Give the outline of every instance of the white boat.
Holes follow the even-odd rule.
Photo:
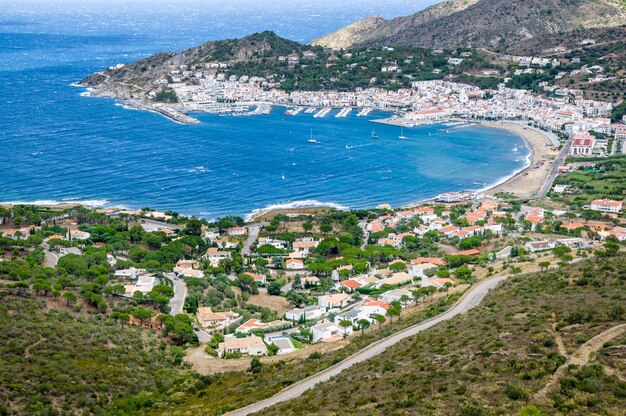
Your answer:
[[[308,140],[309,143],[318,143],[318,142],[315,138],[314,140],[312,130],[311,128],[310,138]]]
[[[401,128],[401,133],[399,137],[398,138],[403,140],[409,138],[406,136],[404,136],[403,132],[403,128]]]
[[[374,129],[371,133],[371,137],[375,139],[378,139],[379,137],[376,133]]]
[[[516,145],[513,149],[513,152],[518,152],[518,149]]]

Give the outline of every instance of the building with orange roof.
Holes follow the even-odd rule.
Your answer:
[[[609,199],[600,199],[592,201],[590,206],[591,210],[603,212],[614,213],[618,213],[622,210],[623,206],[623,202]]]

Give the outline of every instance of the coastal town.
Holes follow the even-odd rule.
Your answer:
[[[585,159],[574,153],[557,169],[558,175],[545,199],[523,201],[506,192],[491,195],[473,192],[445,193],[432,200],[405,207],[379,206],[373,209],[356,211],[317,209],[262,212],[248,222],[233,216],[212,223],[175,213],[150,210],[94,209],[79,207],[51,207],[11,206],[3,208],[0,218],[0,241],[2,249],[0,272],[10,282],[24,265],[22,258],[34,259],[29,267],[54,269],[62,276],[92,276],[84,284],[54,285],[45,277],[38,277],[31,283],[39,297],[64,297],[68,306],[79,303],[131,325],[165,331],[176,343],[201,346],[190,349],[186,359],[200,372],[211,373],[234,364],[246,365],[248,356],[301,356],[301,352],[321,351],[329,344],[345,345],[365,330],[372,331],[443,299],[454,299],[474,283],[501,273],[517,274],[562,265],[590,256],[606,256],[619,251],[626,240],[623,198],[589,197],[575,183],[583,175],[602,175],[614,159]],[[583,196],[581,203],[566,198]],[[609,195],[624,195],[620,188]]]

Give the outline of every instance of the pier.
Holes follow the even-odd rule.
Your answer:
[[[368,116],[373,109],[370,107],[369,107],[361,109],[357,114],[357,118],[358,117]]]
[[[322,118],[326,116],[332,109],[333,108],[323,108],[312,117],[317,118]]]
[[[339,113],[334,116],[337,118],[345,118],[353,110],[349,107],[345,108],[343,108]]]

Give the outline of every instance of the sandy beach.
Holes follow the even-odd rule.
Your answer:
[[[529,166],[507,180],[483,192],[489,195],[494,195],[498,193],[509,193],[521,199],[527,199],[535,196],[549,176],[553,161],[559,153],[558,149],[554,147],[552,142],[546,134],[518,123],[508,122],[486,122],[479,124],[483,126],[504,129],[512,132],[523,138],[532,151],[531,162]]]

